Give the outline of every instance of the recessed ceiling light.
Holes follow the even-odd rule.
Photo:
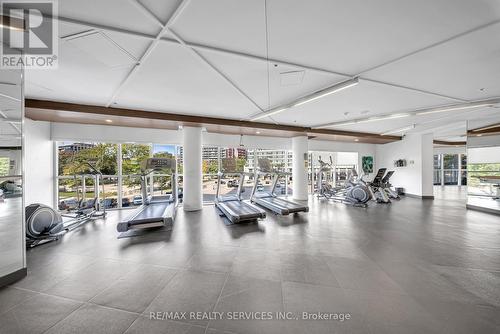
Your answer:
[[[114,122],[110,119],[106,119],[105,122],[110,123]]]
[[[359,139],[357,138],[354,139],[355,142],[359,142]]]
[[[260,134],[261,132],[260,131],[256,131],[256,134]]]
[[[477,134],[477,137],[481,137],[483,135],[481,134]]]

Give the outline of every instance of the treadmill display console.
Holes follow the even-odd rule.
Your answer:
[[[169,158],[150,158],[145,161],[144,169],[160,170],[165,169],[170,169],[174,170],[175,168],[175,159]]]

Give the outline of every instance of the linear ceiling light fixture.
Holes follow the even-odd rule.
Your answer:
[[[414,129],[416,125],[414,124],[412,124],[412,125],[401,128],[396,129],[385,132],[381,134],[382,136],[393,135],[391,134],[401,133]]]
[[[391,119],[402,118],[412,116],[412,114],[408,113],[402,113],[400,114],[396,114],[380,116],[375,116],[367,118],[348,121],[336,122],[326,124],[317,126],[312,128],[318,129],[325,128],[326,128],[334,126],[341,126],[352,125],[362,123],[366,123],[376,121]]]
[[[417,115],[424,115],[451,111],[471,109],[478,108],[486,107],[490,107],[498,103],[500,103],[500,99],[494,99],[490,100],[486,100],[460,104],[441,107],[431,108],[422,110],[418,110],[414,113]]]
[[[355,119],[346,121],[334,122],[315,126],[312,128],[318,129],[323,128],[327,128],[335,126],[344,126],[375,121],[379,121],[397,118],[412,116],[418,116],[431,114],[451,111],[472,109],[477,108],[488,107],[492,107],[500,102],[500,98],[495,99],[482,100],[471,102],[445,106],[430,108],[416,110],[411,112],[394,114],[388,114],[377,116],[365,118]]]
[[[287,105],[268,110],[260,113],[250,118],[250,121],[254,121],[277,114],[284,111],[294,107],[302,105],[310,102],[324,97],[328,95],[333,94],[348,88],[355,86],[359,83],[359,79],[356,76],[355,78],[347,80],[327,88],[321,90],[301,98]]]

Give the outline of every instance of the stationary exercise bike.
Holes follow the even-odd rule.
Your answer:
[[[94,189],[95,197],[87,201],[83,199],[78,199],[78,206],[73,212],[61,214],[49,206],[37,203],[28,205],[25,210],[26,228],[26,245],[30,248],[49,242],[58,240],[64,234],[77,228],[91,220],[106,217],[106,202],[103,178],[103,174],[88,162],[84,164],[92,170],[94,178]],[[102,208],[99,202],[99,184],[102,188],[101,191],[103,195],[103,203]],[[77,188],[77,194],[81,191]]]

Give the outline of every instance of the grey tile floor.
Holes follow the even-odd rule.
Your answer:
[[[282,218],[271,214],[258,224],[224,226],[212,206],[206,206],[202,212],[186,213],[180,210],[172,232],[157,231],[138,238],[116,239],[115,223],[130,212],[111,212],[105,221],[97,221],[67,235],[61,241],[29,250],[27,256],[29,273],[27,278],[0,291],[0,333],[323,333],[500,333],[500,217],[464,209],[464,200],[457,188],[436,189],[437,199],[432,201],[405,198],[390,205],[371,204],[368,210],[311,199],[309,214]],[[305,312],[350,313],[350,320],[277,320],[179,319],[175,321],[149,320],[149,313],[166,311],[269,312],[289,312],[300,315]]]

